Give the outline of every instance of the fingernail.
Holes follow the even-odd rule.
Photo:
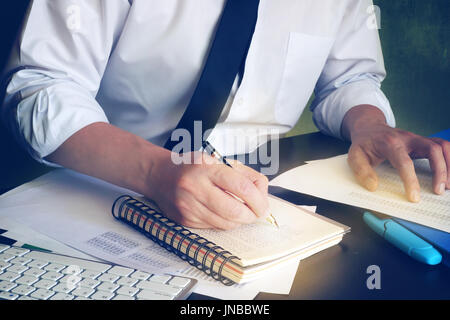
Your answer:
[[[266,218],[270,216],[271,215],[271,211],[269,207],[265,212],[264,218]]]
[[[444,195],[445,189],[445,183],[441,183],[443,184],[440,184],[438,191],[438,194],[442,195],[443,193]]]
[[[420,195],[418,191],[415,190],[411,192],[411,201],[414,202],[420,202]]]
[[[375,191],[377,188],[377,181],[375,179],[371,178],[367,178],[366,181],[366,188],[371,191]]]

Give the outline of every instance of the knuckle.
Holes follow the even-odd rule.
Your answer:
[[[269,184],[269,180],[268,177],[262,174],[260,174],[260,177],[261,183],[265,184],[263,185],[267,185]]]
[[[236,200],[230,206],[228,210],[227,211],[227,215],[230,220],[236,220],[240,218],[243,213],[243,204],[242,204]]]
[[[398,162],[397,169],[414,170],[414,165],[412,160],[408,157],[402,157]]]
[[[436,175],[445,181],[447,177],[447,170],[443,169],[439,170],[436,173]]]
[[[429,144],[429,152],[431,156],[439,156],[437,155],[442,154],[442,146],[439,144],[434,142]]]
[[[177,197],[174,201],[174,205],[175,207],[180,213],[185,214],[190,211],[190,206],[185,199],[181,198],[182,197]],[[182,217],[184,217],[183,215]]]
[[[238,183],[238,189],[241,194],[246,195],[252,194],[251,193],[253,189],[253,183],[246,179],[241,179]]]
[[[390,133],[385,133],[381,138],[381,142],[395,149],[395,148],[399,148],[403,146],[402,140],[400,139],[398,135]]]
[[[194,184],[189,176],[185,175],[183,175],[177,180],[176,185],[176,186],[178,190],[182,190],[191,191],[194,185]]]

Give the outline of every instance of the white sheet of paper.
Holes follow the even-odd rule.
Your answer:
[[[7,230],[6,232],[1,235],[18,241],[24,243],[52,251],[52,252],[79,258],[86,259],[102,261],[102,260],[93,258],[92,256],[87,255],[80,251],[72,248],[62,243],[40,233],[12,219],[8,218],[0,218],[0,228]]]
[[[57,170],[35,180],[29,184],[28,189],[22,186],[20,191],[15,190],[0,197],[0,217],[8,217],[47,236],[94,257],[122,265],[153,273],[173,272],[185,267],[185,263],[177,257],[168,252],[142,234],[123,223],[116,220],[111,213],[112,204],[116,198],[123,194],[134,194],[130,191],[84,175],[79,174],[69,170]]]
[[[277,186],[333,201],[364,208],[407,220],[448,232],[450,232],[450,190],[443,195],[435,195],[432,190],[432,176],[428,160],[415,160],[416,171],[421,187],[421,203],[411,203],[406,198],[402,182],[395,169],[388,164],[384,163],[377,168],[377,173],[379,177],[379,186],[377,191],[373,192],[368,191],[358,184],[346,160],[348,155],[344,155],[322,160],[317,160],[285,172],[271,181],[270,185]]]
[[[43,233],[45,238],[64,243],[58,246],[49,242],[32,242],[32,237],[25,240],[59,253],[91,259],[95,257],[119,264],[155,273],[169,273],[187,275],[200,280],[195,292],[222,299],[253,299],[260,291],[283,294],[289,293],[298,267],[298,260],[284,266],[282,276],[279,274],[238,286],[227,287],[207,276],[193,267],[186,268],[186,263],[132,228],[113,218],[110,212],[114,199],[123,194],[137,195],[127,190],[96,179],[67,170],[56,170],[31,182],[0,196],[0,217],[21,226],[34,234]],[[70,249],[64,251],[63,247]]]
[[[230,286],[226,286],[219,284],[210,277],[193,267],[178,273],[178,274],[195,278],[199,281],[194,291],[197,293],[225,300],[243,300],[254,299],[259,292],[264,292],[276,294],[289,294],[299,265],[299,261],[291,261],[278,270],[277,270],[263,278],[243,284]]]

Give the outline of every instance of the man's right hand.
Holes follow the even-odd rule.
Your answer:
[[[172,162],[170,157],[164,161],[157,163],[153,169],[148,182],[148,196],[153,199],[168,217],[186,226],[196,228],[232,229],[244,224],[254,223],[257,218],[264,218],[269,215],[268,194],[268,181],[265,176],[237,161],[230,161],[233,169],[204,153],[195,152],[188,154],[188,158],[193,161],[188,164],[176,164]],[[235,198],[239,197],[242,201]]]
[[[233,168],[228,167],[217,160],[203,153],[187,154],[193,158],[192,164],[175,164],[172,160],[172,153],[137,136],[106,123],[95,123],[81,129],[64,142],[58,149],[46,158],[46,160],[101,179],[142,194],[155,201],[168,217],[188,227],[203,228],[230,229],[243,224],[254,222],[257,218],[268,216],[268,182],[265,176],[236,161],[232,161]],[[235,198],[232,194],[243,200],[245,204]]]

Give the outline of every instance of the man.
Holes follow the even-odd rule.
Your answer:
[[[159,1],[137,0],[98,0],[74,1],[35,0],[33,4],[17,51],[8,69],[12,75],[8,85],[3,117],[24,147],[40,162],[64,166],[133,190],[154,199],[168,216],[190,227],[230,229],[268,215],[267,178],[238,162],[234,169],[202,160],[200,164],[175,164],[171,159],[171,152],[161,147],[183,114],[195,89],[224,6],[225,0],[171,0]],[[323,0],[307,1],[285,0],[260,0],[257,22],[245,62],[244,74],[237,77],[217,125],[209,139],[222,153],[229,155],[247,153],[257,147],[259,129],[274,129],[281,134],[290,130],[296,123],[314,89],[315,99],[311,107],[316,125],[323,133],[351,140],[348,161],[359,182],[369,190],[376,190],[378,182],[374,167],[386,159],[396,168],[404,183],[407,198],[415,203],[420,200],[420,188],[411,158],[429,158],[433,174],[433,191],[440,195],[450,188],[450,143],[437,139],[428,139],[397,129],[389,103],[380,89],[385,73],[377,30],[369,23],[371,0]],[[191,158],[209,160],[204,154],[193,152]],[[245,203],[236,200],[230,193],[240,197]]]

